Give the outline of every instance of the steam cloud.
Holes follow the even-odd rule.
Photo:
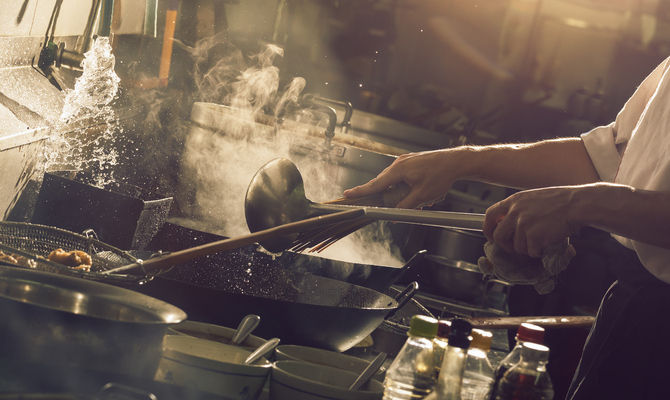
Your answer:
[[[283,55],[283,50],[275,45],[267,45],[258,54],[245,59],[240,51],[225,41],[221,35],[202,39],[187,50],[194,59],[194,81],[198,91],[191,115],[199,121],[192,124],[185,140],[180,173],[181,177],[177,200],[188,216],[204,222],[208,229],[231,237],[248,233],[244,211],[244,199],[248,185],[256,171],[267,162],[278,157],[288,158],[295,162],[303,175],[307,197],[318,202],[339,197],[345,188],[337,185],[338,169],[328,163],[330,155],[324,151],[311,151],[302,157],[291,151],[296,144],[305,144],[319,150],[325,141],[306,134],[327,125],[327,117],[293,106],[291,129],[287,129],[287,125],[280,126],[276,117],[292,105],[296,105],[306,85],[305,79],[295,77],[280,90],[280,72],[273,62]],[[320,255],[345,261],[396,266],[401,264],[396,249],[392,250],[388,243],[388,232],[381,232],[379,223],[355,233],[335,244]],[[211,67],[205,68],[213,50],[225,50]],[[371,241],[369,236],[374,236],[379,240]]]

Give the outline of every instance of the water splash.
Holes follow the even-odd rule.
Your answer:
[[[102,187],[114,181],[113,168],[118,163],[118,153],[113,147],[118,128],[118,122],[111,104],[117,95],[120,81],[114,70],[115,60],[108,37],[97,37],[91,48],[86,54],[82,63],[83,73],[76,81],[74,89],[67,91],[61,116],[54,126],[45,150],[43,170],[66,169],[84,171],[91,176],[94,185]]]

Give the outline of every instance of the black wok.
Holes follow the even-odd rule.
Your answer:
[[[216,256],[220,261],[227,264],[243,262],[251,257],[257,262],[300,272],[306,272],[366,287],[381,292],[387,292],[390,286],[396,283],[408,271],[421,264],[426,252],[422,251],[418,252],[413,256],[401,267],[392,267],[346,262],[301,253],[285,252],[276,257],[257,251],[257,246],[252,245]],[[149,251],[175,251],[223,239],[223,236],[190,228],[173,223],[165,223],[160,229],[148,246]],[[204,258],[192,261],[197,264],[211,262]]]
[[[225,252],[195,259],[188,263],[177,266],[136,290],[179,306],[188,313],[190,319],[234,327],[246,314],[258,314],[262,322],[254,333],[266,337],[277,336],[283,343],[314,346],[339,351],[345,351],[357,344],[406,302],[410,300],[418,285],[414,283],[396,299],[368,288],[329,278],[287,268],[267,254],[259,252],[253,247],[245,247],[232,252]],[[187,238],[189,246],[198,244],[194,238]],[[202,234],[203,240],[210,240],[207,234]]]

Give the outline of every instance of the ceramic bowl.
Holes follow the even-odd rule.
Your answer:
[[[204,339],[183,335],[165,335],[163,343],[163,352],[154,379],[157,381],[213,394],[226,398],[243,400],[256,399],[260,393],[271,369],[272,364],[264,357],[250,365],[244,364],[244,360],[248,357],[251,351],[239,346],[228,345]]]
[[[325,399],[348,400],[372,400],[381,399],[383,394],[383,384],[378,380],[372,379],[358,391],[349,391],[348,388],[354,381],[359,374],[336,368],[302,361],[282,360],[273,364],[270,382],[269,400],[302,400]]]
[[[200,338],[227,344],[229,344],[236,330],[233,328],[207,323],[187,320],[172,327],[171,329],[178,332],[178,333]],[[242,346],[251,349],[255,349],[264,343],[265,339],[250,334],[245,341],[241,343]]]
[[[367,367],[368,361],[360,358],[332,351],[312,347],[295,345],[279,345],[275,351],[275,360],[298,360],[338,368],[359,374]],[[380,378],[385,374],[385,369],[381,369],[375,374],[375,378]]]

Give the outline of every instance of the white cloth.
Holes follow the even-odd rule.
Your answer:
[[[670,113],[670,57],[657,67],[641,84],[619,113],[614,122],[606,126],[597,127],[581,136],[587,151],[600,177],[604,181],[629,185],[641,189],[659,191],[670,191]],[[670,250],[631,240],[617,235],[612,235],[616,240],[637,253],[643,265],[655,276],[665,282],[670,283]]]

